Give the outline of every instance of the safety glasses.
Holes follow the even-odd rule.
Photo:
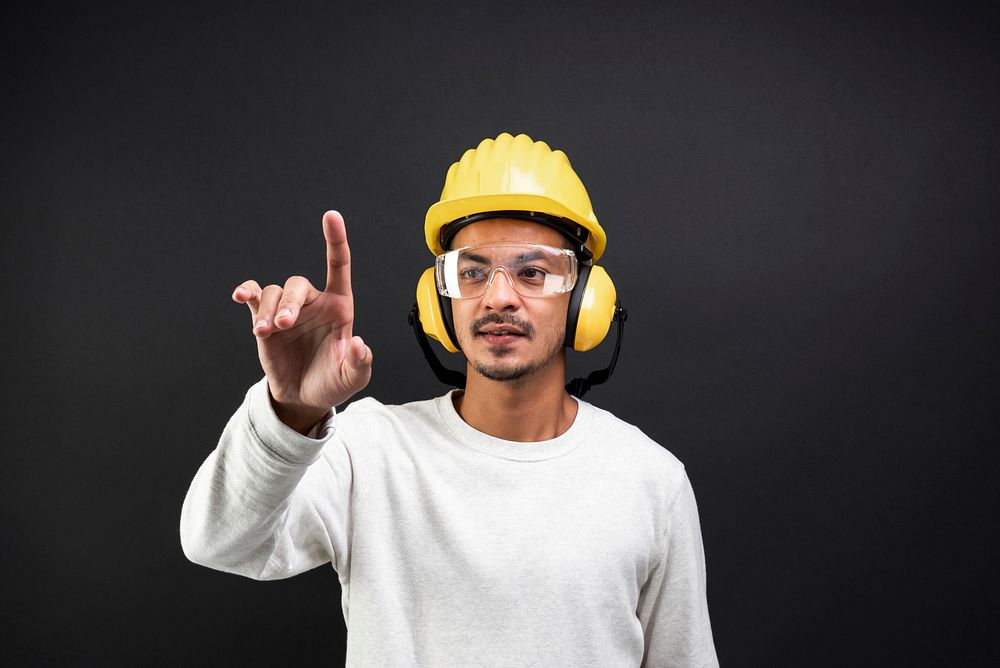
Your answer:
[[[572,250],[528,243],[488,243],[468,246],[450,251],[436,257],[436,274],[438,291],[443,296],[455,299],[479,298],[490,288],[498,272],[502,272],[510,285],[518,294],[527,297],[546,297],[558,295],[573,290],[578,274],[577,258]]]

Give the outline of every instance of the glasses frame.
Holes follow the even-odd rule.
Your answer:
[[[437,289],[440,295],[453,299],[474,299],[482,297],[491,287],[498,271],[502,271],[512,289],[522,297],[537,298],[544,298],[555,297],[571,291],[575,286],[579,278],[579,260],[575,252],[571,249],[549,246],[541,243],[513,242],[489,242],[471,245],[451,250],[435,257],[435,272]],[[489,268],[482,292],[475,295],[468,295],[464,296],[452,294],[448,287],[445,272],[445,266],[449,255],[455,256],[464,251],[480,248],[500,248],[502,247],[524,247],[541,249],[554,255],[562,255],[571,259],[570,265],[572,272],[572,277],[570,281],[564,283],[562,288],[557,292],[551,292],[536,294],[526,294],[519,289],[508,268],[502,264],[495,264]]]

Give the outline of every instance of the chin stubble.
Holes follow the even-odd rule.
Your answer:
[[[559,351],[561,345],[552,350],[541,363],[527,363],[515,366],[503,366],[488,362],[477,361],[473,364],[475,371],[487,379],[503,382],[512,382],[521,380],[535,373],[545,366]],[[476,320],[471,326],[470,331],[472,337],[477,337],[480,329],[488,324],[509,325],[516,327],[522,331],[525,338],[530,340],[534,338],[535,330],[531,324],[514,316],[501,314],[490,314]],[[508,346],[493,346],[489,348],[490,354],[496,359],[500,359],[512,352],[512,348]]]

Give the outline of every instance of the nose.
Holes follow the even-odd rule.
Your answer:
[[[497,266],[491,271],[483,299],[485,307],[495,310],[510,310],[516,308],[520,301],[520,295],[514,290],[513,280],[504,266]],[[498,273],[503,273],[503,278],[498,280]]]

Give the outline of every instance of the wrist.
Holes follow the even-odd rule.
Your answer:
[[[276,416],[285,425],[301,434],[306,435],[321,421],[329,414],[330,409],[282,402],[277,401],[269,391],[269,400]]]

